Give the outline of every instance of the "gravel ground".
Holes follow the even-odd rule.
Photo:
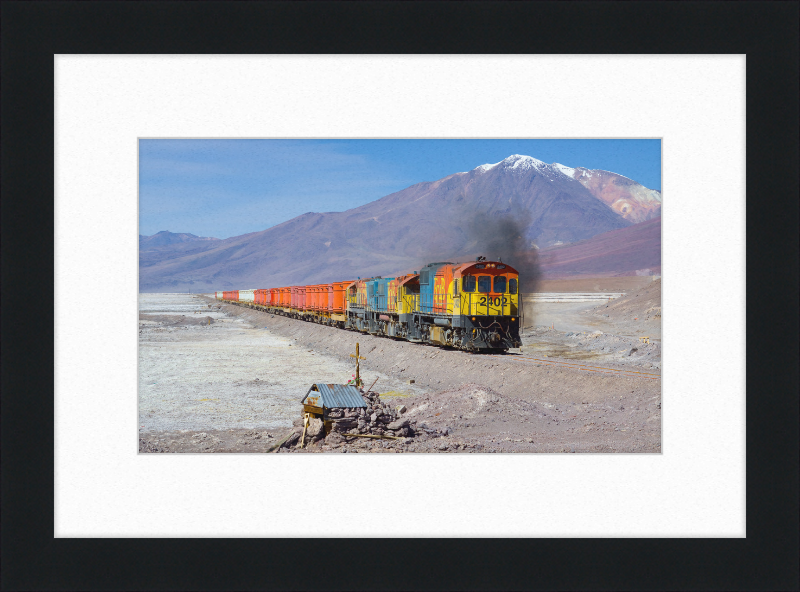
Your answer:
[[[142,294],[140,298],[139,363],[139,429],[141,433],[187,430],[204,432],[237,429],[245,431],[287,429],[298,414],[300,400],[313,382],[345,383],[351,376],[354,364],[301,347],[290,339],[239,318],[229,316],[214,304],[209,309],[206,301],[186,294]],[[408,384],[373,371],[364,375],[365,381],[378,379],[387,389],[414,395],[425,391],[420,386]]]
[[[140,346],[140,427],[140,452],[267,452],[287,434],[300,413],[299,401],[313,381],[345,382],[352,373],[355,342],[361,343],[362,370],[367,386],[378,377],[377,390],[384,401],[408,406],[408,416],[422,426],[415,437],[402,440],[328,439],[301,452],[660,452],[661,381],[644,375],[605,374],[580,368],[550,365],[561,347],[586,358],[562,356],[566,361],[580,359],[603,360],[603,366],[660,374],[653,361],[637,352],[616,358],[601,350],[612,342],[621,351],[623,335],[608,334],[592,337],[538,328],[525,334],[523,352],[500,356],[480,355],[416,344],[331,328],[187,295],[142,295]],[[586,318],[601,310],[593,305]]]
[[[661,367],[661,279],[640,286],[623,297],[599,304],[590,302],[563,304],[545,303],[536,304],[537,327],[525,329],[522,333],[523,349],[527,352],[566,359],[591,361],[620,368],[633,368],[657,372]]]

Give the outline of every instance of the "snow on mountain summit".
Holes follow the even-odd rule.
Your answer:
[[[480,165],[474,169],[473,170],[480,172],[484,172],[493,168],[502,163],[499,162],[498,163],[490,164],[486,164]]]
[[[548,166],[544,162],[530,156],[514,154],[508,157],[501,162],[507,168],[525,170],[531,168],[539,168],[543,166]]]
[[[574,168],[568,167],[559,163],[552,163],[552,168],[562,173],[571,178],[573,177],[575,170]]]
[[[485,172],[500,165],[505,169],[512,169],[520,171],[536,168],[547,167],[548,165],[542,161],[530,156],[524,155],[514,154],[497,163],[491,164],[484,164],[472,169],[479,172]]]

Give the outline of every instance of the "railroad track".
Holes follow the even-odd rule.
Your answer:
[[[635,377],[654,380],[658,380],[662,377],[657,374],[647,373],[630,370],[624,370],[592,365],[567,362],[545,358],[539,358],[517,354],[496,355],[492,354],[493,357],[513,360],[522,363],[534,363],[559,367],[570,367],[579,370]]]

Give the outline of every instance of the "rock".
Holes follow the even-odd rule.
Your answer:
[[[407,411],[407,407],[404,405],[402,405],[397,408],[397,412],[400,414],[402,414],[406,412]]]
[[[354,420],[350,419],[344,419],[333,422],[332,429],[337,432],[347,432],[357,427],[359,423]]]
[[[378,416],[377,413],[374,413],[370,415],[370,422],[373,423],[377,420]]]
[[[408,382],[408,384],[414,384],[415,382],[415,380],[414,379],[410,379],[406,382]]]
[[[441,431],[444,436],[447,436],[450,432],[451,431],[449,427],[444,427]]]
[[[321,419],[315,418],[311,418],[306,432],[306,436],[313,437],[319,435],[323,428],[323,423]]]
[[[387,425],[386,427],[391,430],[400,430],[407,427],[409,425],[409,421],[406,417],[392,422]]]

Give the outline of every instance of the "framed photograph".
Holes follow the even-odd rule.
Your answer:
[[[366,139],[153,139],[139,139],[139,301],[138,416],[140,453],[659,453],[661,449],[661,143],[659,139]],[[564,158],[590,161],[592,168],[561,165]]]
[[[797,583],[796,338],[764,335],[764,326],[796,327],[796,241],[790,242],[797,216],[797,87],[786,82],[797,67],[797,7],[779,3],[740,5],[605,4],[343,5],[329,4],[164,4],[154,5],[3,5],[4,112],[3,157],[3,267],[13,283],[52,293],[53,323],[33,316],[34,335],[17,321],[3,323],[3,586],[10,589],[143,588],[644,588],[790,588]],[[661,177],[669,201],[662,214],[662,273],[664,282],[662,430],[657,453],[569,454],[572,450],[542,450],[548,454],[278,454],[152,454],[142,451],[139,339],[141,317],[141,241],[169,228],[141,231],[143,138],[389,139],[393,140],[660,139]],[[4,283],[4,320],[18,317],[29,297]],[[575,41],[576,17],[614,25]],[[775,304],[745,322],[745,284],[749,301],[766,298]],[[578,171],[602,168],[521,153],[544,163]],[[239,284],[208,288],[210,292],[287,287],[276,275],[276,286]],[[329,553],[323,573],[304,562],[309,549]],[[654,27],[649,48],[632,32],[646,20]],[[436,439],[451,440],[449,425],[429,421]],[[155,36],[141,34],[179,24],[184,34]],[[189,573],[171,567],[208,556]],[[768,376],[763,371],[766,358],[786,371]],[[562,569],[568,558],[585,557],[585,567]],[[776,198],[753,205],[752,196],[766,189]],[[402,567],[392,571],[386,560],[394,547]],[[367,566],[355,571],[343,558],[356,556]],[[304,286],[337,280],[310,274]],[[378,46],[374,32],[398,29]],[[745,406],[745,386],[760,402]],[[398,33],[414,22],[415,40]],[[561,239],[545,232],[546,250]],[[416,272],[396,264],[387,273]],[[703,25],[712,15],[718,34]],[[225,308],[244,308],[223,296]],[[32,238],[52,233],[53,244]],[[691,569],[674,569],[691,556]],[[231,570],[235,560],[254,567]],[[780,50],[763,50],[766,38]]]

